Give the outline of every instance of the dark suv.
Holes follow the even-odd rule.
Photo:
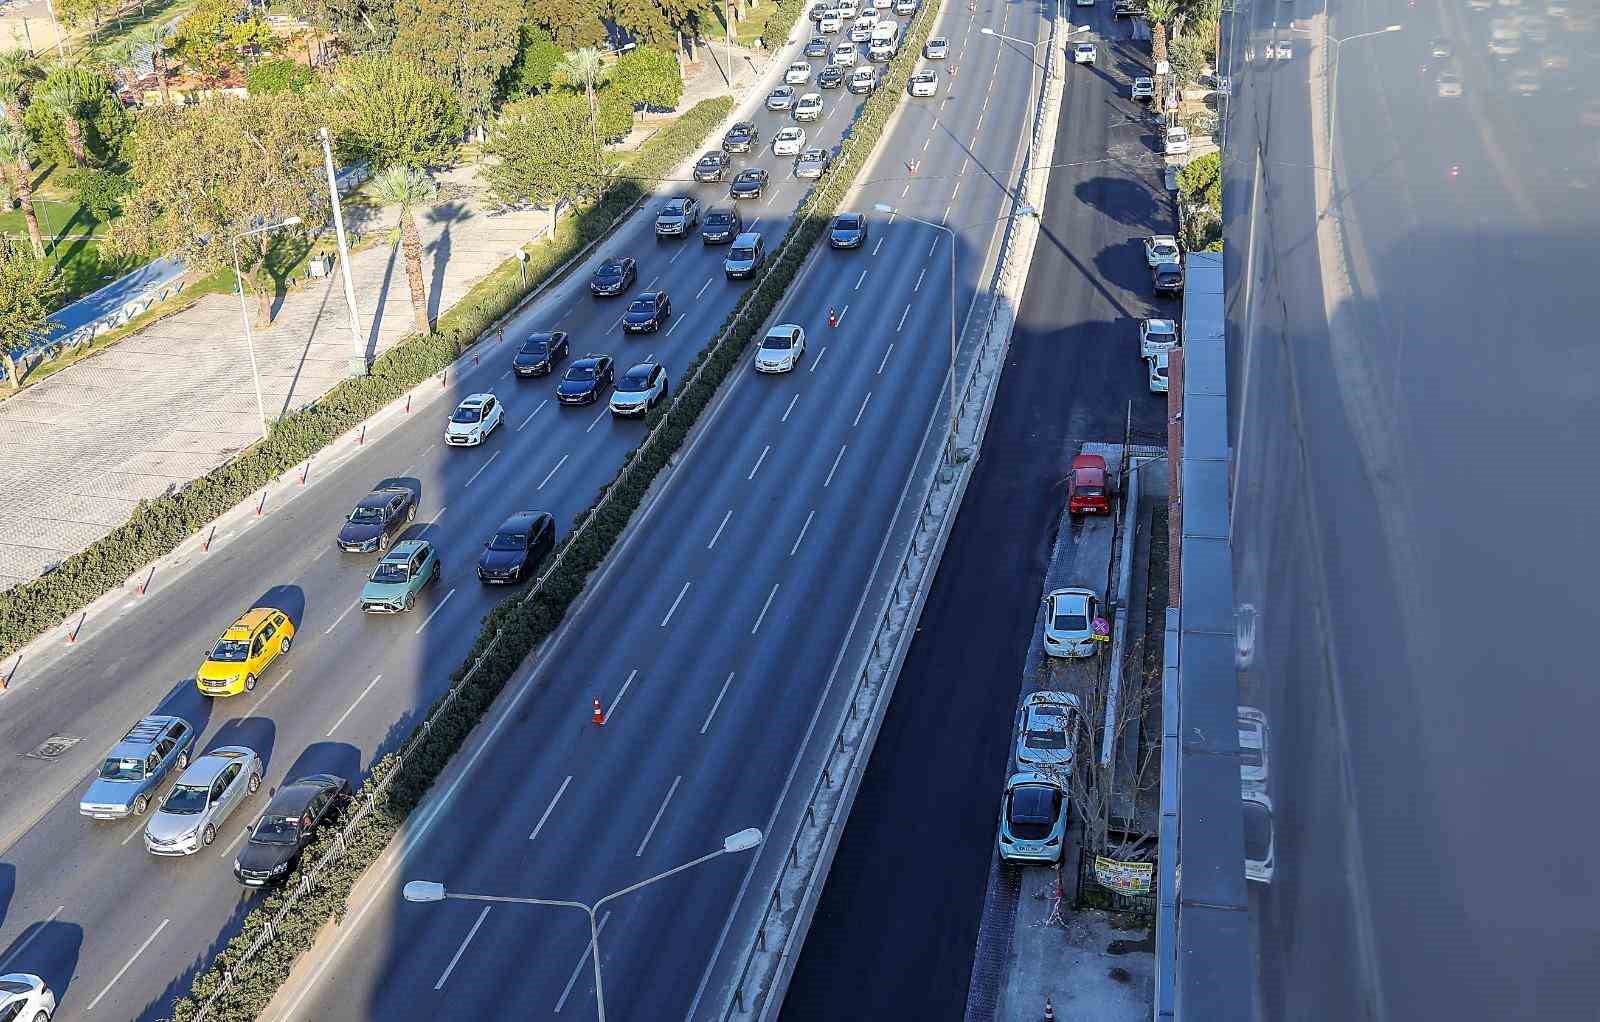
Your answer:
[[[554,516],[546,512],[522,511],[512,515],[499,526],[491,540],[485,544],[477,564],[476,573],[481,582],[488,584],[514,584],[532,575],[554,548],[556,525]]]
[[[722,148],[726,153],[749,153],[759,138],[759,133],[754,123],[749,121],[735,123],[724,136]]]

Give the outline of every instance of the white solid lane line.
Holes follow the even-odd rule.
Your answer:
[[[490,457],[482,466],[471,475],[465,484],[464,488],[469,487],[493,462],[501,451],[497,450]]]
[[[559,1015],[578,978],[590,964],[595,938],[604,928],[611,914],[609,910],[597,921],[594,934],[586,944],[584,952],[578,961],[568,982],[553,1011]]]
[[[706,734],[710,724],[722,700],[735,676],[734,672],[730,672],[710,710],[706,719],[701,728],[699,733],[702,735]]]
[[[331,738],[340,725],[349,717],[356,707],[381,679],[383,675],[379,674],[367,685],[353,703],[338,719],[324,736]]]
[[[10,956],[0,962],[0,974],[7,974],[9,966],[19,959],[22,953],[40,933],[48,929],[50,924],[64,911],[65,905],[58,907],[31,933],[13,949]]]
[[[761,454],[747,476],[747,481],[751,480],[764,462],[766,456],[770,453],[771,445],[767,444],[764,448]]]
[[[751,630],[750,634],[755,635],[759,629],[780,587],[781,583],[775,583],[766,600]]]
[[[443,608],[456,591],[453,587],[427,616],[421,624],[416,629],[414,634],[420,634],[427,625]]]
[[[893,350],[895,345],[892,341],[886,350],[875,375],[881,375]]]
[[[695,299],[700,299],[713,283],[715,278],[711,277],[707,281],[697,293],[696,292]]]
[[[848,448],[847,444],[842,446],[840,451],[832,465],[824,483],[824,488],[828,487],[844,455]]]
[[[798,399],[798,392],[792,396],[792,397],[783,415],[780,419],[780,422],[786,422]]]
[[[819,352],[812,364],[808,372],[815,373],[828,349],[825,345]]]
[[[686,581],[661,623],[661,627],[666,627],[669,623],[671,618],[680,604],[693,582]]]
[[[539,405],[516,429],[520,432],[548,403],[548,399],[544,399]]]
[[[637,669],[633,669],[629,674],[617,695],[606,709],[606,719],[608,723],[613,720],[625,694],[639,673]]]
[[[901,331],[908,316],[912,305],[908,303],[903,312],[897,325],[897,332]]]
[[[682,778],[679,774],[675,779],[636,852],[634,857],[640,857],[659,823],[681,782]]]
[[[713,535],[707,545],[707,549],[713,549],[724,529],[731,517],[733,510],[729,509]]]
[[[793,557],[798,549],[815,515],[815,510],[809,511],[809,513],[791,549],[789,556]]]
[[[869,391],[866,395],[852,424],[853,427],[858,426],[872,396],[872,392]]]
[[[562,797],[573,779],[573,775],[568,775],[563,782],[527,839],[534,840],[551,815],[556,805]]]
[[[596,417],[586,429],[586,433],[590,432],[606,417],[609,412],[608,407],[602,407]]]
[[[434,986],[435,991],[440,990],[459,961],[471,941],[491,910],[492,905],[485,905],[477,919],[466,935],[459,947]]]
[[[359,599],[339,615],[334,621],[325,631],[325,635],[331,634],[340,622],[353,610],[359,606]]]
[[[920,272],[914,286],[914,293],[919,292],[921,284],[923,281],[926,271],[926,266]]]
[[[566,462],[570,456],[564,454],[555,467],[546,475],[537,488],[541,491],[554,475]]]
[[[95,1007],[120,980],[125,973],[129,970],[137,959],[155,940],[171,921],[165,918],[156,929],[136,951],[100,993],[86,1006],[85,1011],[92,1011]]]

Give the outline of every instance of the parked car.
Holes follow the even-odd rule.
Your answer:
[[[822,96],[818,93],[806,93],[798,99],[793,111],[793,116],[796,121],[817,121],[821,115],[823,107]]]
[[[1082,722],[1081,704],[1078,696],[1072,693],[1045,690],[1030,693],[1025,697],[1021,711],[1015,757],[1018,770],[1044,772],[1061,783],[1071,772],[1079,739]]]
[[[252,749],[242,746],[223,746],[196,758],[183,772],[174,786],[147,822],[144,833],[145,848],[153,854],[167,856],[186,856],[212,844],[218,831],[238,807],[260,787],[263,769],[260,759]]]
[[[924,55],[926,59],[934,60],[939,59],[947,59],[949,50],[948,38],[941,36],[932,36],[926,42],[924,48]]]
[[[544,512],[527,510],[513,513],[499,526],[490,540],[485,543],[476,566],[477,577],[484,584],[514,584],[534,575],[538,567],[554,548],[556,527],[554,515]]]
[[[1183,271],[1180,262],[1162,262],[1152,268],[1152,284],[1154,293],[1158,295],[1168,295],[1173,296],[1182,294],[1184,285]]]
[[[1145,76],[1140,76],[1133,79],[1131,87],[1131,98],[1135,100],[1146,100],[1153,99],[1155,94],[1155,83],[1153,77]]]
[[[518,377],[535,377],[548,375],[558,363],[570,353],[568,335],[563,331],[537,332],[529,336],[513,360],[513,367]]]
[[[1146,237],[1143,242],[1144,250],[1148,265],[1152,268],[1164,262],[1176,262],[1180,259],[1181,249],[1176,238],[1172,236],[1158,235]]]
[[[411,610],[418,595],[424,587],[438,583],[443,571],[436,548],[430,541],[414,539],[400,542],[376,565],[372,574],[361,590],[360,604],[363,611],[369,613],[399,613]]]
[[[493,393],[484,392],[467,396],[458,405],[447,424],[444,436],[445,444],[452,446],[476,446],[482,444],[504,421],[504,409]]]
[[[754,145],[759,139],[759,132],[753,121],[742,121],[734,124],[724,136],[722,147],[725,152],[732,153],[749,153]]]
[[[770,328],[758,347],[754,361],[754,367],[757,372],[768,373],[785,373],[795,369],[805,350],[805,333],[803,328],[795,324],[781,324]]]
[[[911,96],[922,98],[933,97],[937,91],[938,77],[936,73],[930,70],[921,70],[911,75],[908,81],[908,88]]]
[[[832,158],[830,153],[825,149],[813,147],[802,153],[797,159],[794,166],[794,176],[803,179],[818,179],[831,169]]]
[[[1167,129],[1163,138],[1163,154],[1169,156],[1187,154],[1190,150],[1190,141],[1187,129],[1180,126],[1174,126]]]
[[[275,660],[289,651],[295,631],[293,623],[283,611],[269,607],[256,607],[238,618],[206,653],[195,675],[197,687],[203,696],[224,697],[253,691],[259,678]]]
[[[331,817],[348,795],[349,785],[345,779],[334,774],[320,773],[301,778],[286,784],[272,795],[268,805],[251,829],[250,835],[233,864],[234,875],[246,887],[257,887],[281,881],[298,860],[300,854],[311,841],[319,827]]]
[[[707,151],[697,162],[694,168],[693,175],[695,181],[705,183],[722,181],[725,174],[732,166],[732,160],[728,153],[721,149]]]
[[[786,85],[797,85],[804,84],[810,79],[811,71],[811,65],[806,61],[797,61],[790,64],[785,72],[784,79]]]
[[[1093,591],[1085,588],[1062,588],[1052,591],[1046,598],[1046,618],[1044,632],[1044,650],[1047,655],[1065,658],[1081,658],[1095,656],[1101,644],[1096,637],[1095,624],[1098,614],[1098,600]]]
[[[196,737],[195,729],[184,718],[168,715],[152,715],[141,719],[109,751],[96,777],[80,799],[80,814],[94,819],[115,820],[144,814],[162,784],[174,771],[181,771],[187,766]]]
[[[1105,457],[1094,454],[1079,454],[1073,458],[1069,475],[1069,488],[1068,511],[1070,515],[1095,514],[1110,514],[1109,479]]]
[[[610,399],[609,408],[613,415],[618,417],[643,416],[668,396],[668,382],[665,368],[658,363],[646,361],[633,366],[618,379]]]
[[[0,976],[0,1022],[47,1022],[55,1012],[57,1004],[55,995],[41,978],[35,975],[23,973],[13,973]]]
[[[336,538],[337,545],[343,552],[366,553],[383,549],[414,520],[416,512],[415,496],[408,487],[380,487],[362,498],[348,515]]]
[[[1240,754],[1240,776],[1242,791],[1265,790],[1269,775],[1268,731],[1265,714],[1259,709],[1251,706],[1241,705],[1237,709],[1237,723]]]
[[[766,253],[762,236],[757,232],[746,232],[739,235],[731,245],[724,262],[725,276],[730,279],[751,277],[759,271],[764,264]]]
[[[672,314],[671,300],[667,292],[662,290],[642,292],[635,298],[622,318],[622,327],[626,333],[645,332],[655,332],[663,326]]]
[[[868,235],[867,219],[864,214],[853,212],[844,212],[835,216],[829,235],[829,246],[836,249],[852,249],[862,247]]]
[[[768,172],[764,168],[750,167],[742,170],[735,177],[730,188],[730,197],[735,200],[754,199],[760,198],[769,180]]]
[[[1151,393],[1169,393],[1169,374],[1170,355],[1167,351],[1158,352],[1146,359],[1148,376],[1148,386]]]
[[[1264,791],[1250,791],[1243,794],[1245,876],[1247,880],[1270,885],[1275,875],[1275,846],[1272,801]]]
[[[779,130],[773,137],[772,148],[775,156],[798,156],[805,146],[806,138],[805,131],[797,126],[789,126]]]
[[[1025,772],[1012,775],[1006,783],[1000,816],[999,849],[1001,858],[1007,861],[1051,864],[1060,860],[1064,848],[1069,799],[1061,786],[1041,773]]]
[[[709,211],[704,218],[701,232],[703,243],[708,245],[730,242],[742,231],[742,219],[734,207],[717,207]]]
[[[878,82],[876,69],[869,66],[858,68],[851,73],[846,86],[847,90],[853,94],[869,94],[876,89]]]
[[[658,237],[683,236],[698,225],[700,217],[700,204],[693,196],[681,195],[670,199],[658,214],[655,224],[655,232]]]
[[[1176,320],[1153,318],[1141,320],[1139,326],[1141,357],[1149,358],[1159,351],[1170,351],[1180,344]]]
[[[612,360],[609,356],[591,354],[573,362],[557,386],[556,395],[558,402],[562,404],[581,405],[592,404],[603,396],[606,387],[612,383],[614,371]]]
[[[787,85],[774,88],[769,94],[766,100],[766,107],[769,111],[780,112],[791,110],[796,97],[795,89]]]

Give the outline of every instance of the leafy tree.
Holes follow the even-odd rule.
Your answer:
[[[590,5],[574,0],[526,0],[526,19],[545,29],[558,46],[564,49],[594,46],[606,41],[608,37],[607,24],[602,20],[605,10],[600,3]]]
[[[48,315],[61,294],[64,286],[51,263],[26,249],[15,239],[0,235],[0,358],[13,391],[21,385],[15,358],[34,346],[49,333]]]
[[[602,146],[624,140],[632,130],[634,121],[634,104],[613,84],[596,90],[596,113],[599,136]]]
[[[100,103],[109,93],[109,82],[99,74],[82,68],[59,67],[50,73],[34,98],[34,104],[41,107],[60,123],[72,161],[78,167],[87,166],[89,161],[84,129],[85,120],[92,120]]]
[[[395,0],[397,30],[393,50],[395,54],[412,60],[426,72],[454,92],[462,110],[474,122],[481,125],[490,113],[496,85],[516,56],[522,12],[519,0]]]
[[[248,92],[265,94],[285,92],[300,94],[307,93],[316,83],[316,74],[309,68],[289,58],[275,58],[256,63],[245,71],[245,82]]]
[[[686,0],[610,0],[610,20],[639,41],[659,47],[669,54],[680,52],[682,39],[698,36],[698,17],[704,7]]]
[[[507,203],[529,202],[550,207],[553,230],[560,202],[574,203],[601,183],[597,170],[603,155],[594,133],[586,101],[582,97],[569,93],[554,92],[519,100],[506,106],[490,132],[484,152],[491,158],[484,172],[494,196]]]
[[[44,251],[36,213],[33,206],[31,185],[33,173],[30,158],[30,137],[26,123],[26,116],[33,89],[43,77],[43,71],[33,57],[24,50],[17,49],[0,52],[0,106],[4,107],[9,134],[13,139],[5,152],[0,152],[0,161],[16,166],[18,183],[14,188],[23,212],[35,256],[43,257]]]
[[[3,172],[6,187],[16,198],[22,209],[28,230],[31,249],[36,257],[43,258],[44,248],[32,197],[31,172],[24,172],[31,143],[25,134],[17,131],[8,123],[0,123],[0,168]]]
[[[118,212],[122,198],[131,190],[132,184],[122,175],[104,170],[84,169],[70,172],[67,176],[67,182],[74,191],[81,206],[85,209],[98,221],[109,222]]]
[[[55,10],[58,17],[70,27],[77,27],[87,23],[97,30],[102,24],[106,15],[114,12],[117,6],[116,0],[55,0]]]
[[[241,21],[239,0],[200,0],[196,7],[180,21],[175,47],[186,63],[211,80],[223,79],[240,63],[240,51],[248,45],[271,51],[277,46],[277,40],[265,23],[249,8],[249,16]]]
[[[327,215],[321,148],[315,132],[316,117],[305,98],[286,93],[233,98],[223,96],[189,108],[146,110],[128,146],[130,174],[135,190],[124,199],[122,215],[111,225],[110,248],[114,253],[136,255],[154,251],[178,253],[193,277],[232,265],[230,240],[261,225],[299,216],[305,231],[318,229]],[[266,259],[276,232],[264,233],[239,246],[241,269],[253,275],[261,321],[269,322],[274,286]]]
[[[642,46],[620,55],[612,72],[612,85],[623,94],[634,108],[674,109],[682,96],[684,85],[677,59],[668,53],[654,46]]]
[[[291,0],[289,6],[302,18],[313,25],[335,35],[350,51],[358,54],[387,51],[392,44],[396,30],[395,6],[392,0]]]
[[[1201,20],[1191,25],[1188,31],[1176,37],[1169,47],[1169,55],[1174,75],[1183,83],[1197,81],[1215,58],[1215,42],[1216,22]]]
[[[1178,185],[1180,196],[1186,202],[1203,204],[1215,210],[1220,214],[1222,185],[1220,152],[1212,152],[1193,158],[1178,174]]]
[[[427,173],[414,167],[396,164],[378,173],[367,186],[370,194],[384,205],[398,207],[398,227],[405,264],[416,328],[423,335],[431,334],[432,326],[428,311],[428,294],[421,261],[422,247],[415,215],[416,206],[432,199],[437,193],[437,187]]]
[[[369,160],[377,171],[396,164],[417,168],[451,163],[464,128],[464,118],[455,94],[409,59],[390,55],[373,55],[344,60],[334,70],[325,99],[330,122],[335,124],[341,146],[351,157]]]
[[[543,26],[525,20],[520,29],[518,54],[500,81],[500,93],[505,99],[513,100],[544,91],[552,84],[554,69],[564,55]]]
[[[597,47],[584,47],[567,53],[556,67],[554,74],[557,81],[584,92],[595,150],[600,151],[602,142],[599,124],[599,112],[596,97],[596,85],[605,81],[609,70],[605,62],[603,53]]]
[[[177,30],[175,24],[158,22],[139,27],[132,32],[122,46],[123,59],[129,61],[142,58],[145,53],[149,54],[153,71],[157,78],[164,106],[172,106],[168,83],[168,52],[176,44]]]

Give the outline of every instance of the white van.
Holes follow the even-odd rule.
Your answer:
[[[868,50],[870,60],[883,62],[892,60],[898,52],[901,30],[899,24],[893,21],[889,21],[880,24],[873,34]]]

